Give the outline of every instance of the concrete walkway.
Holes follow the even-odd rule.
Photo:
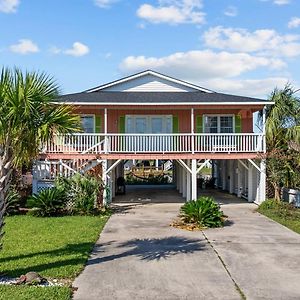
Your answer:
[[[220,202],[224,211],[229,217],[230,223],[225,228],[193,232],[173,228],[168,226],[178,213],[180,203],[119,204],[119,212],[112,216],[105,227],[84,271],[75,281],[73,285],[78,288],[74,296],[74,300],[113,299],[160,299],[164,300],[187,299],[191,300],[202,299],[243,299],[243,295],[248,299],[300,299],[300,235],[296,234],[282,226],[254,212],[255,206],[228,195],[217,193],[215,195]],[[175,202],[180,201],[180,196],[174,191]]]

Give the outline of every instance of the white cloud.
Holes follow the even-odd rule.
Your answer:
[[[248,79],[242,80],[244,79],[232,79],[216,78],[202,81],[198,84],[210,89],[214,90],[220,92],[240,95],[252,97],[260,97],[265,98],[269,96],[272,90],[276,87],[282,88],[290,79],[283,77],[269,77],[271,78],[252,79],[248,80]]]
[[[39,48],[38,47],[35,43],[28,39],[20,39],[17,44],[11,45],[9,48],[12,52],[25,55],[26,54],[35,53],[39,52]]]
[[[118,1],[120,0],[94,0],[95,5],[101,8],[107,8],[112,7],[110,6]]]
[[[154,6],[150,4],[142,4],[137,11],[137,15],[141,18],[156,24],[161,23],[165,23],[173,25],[186,23],[203,24],[205,21],[205,13],[201,11],[202,5],[202,0],[159,0],[158,6]]]
[[[55,46],[54,46],[50,48],[49,51],[51,54],[58,54],[62,52],[63,51],[59,48]]]
[[[89,53],[89,47],[84,44],[80,42],[74,42],[72,48],[68,49],[64,51],[63,50],[64,54],[77,57],[83,56]]]
[[[249,54],[243,53],[215,52],[208,50],[198,50],[194,51],[182,52],[172,54],[168,56],[160,57],[130,56],[124,59],[120,65],[121,71],[125,73],[137,72],[146,69],[153,69],[182,78],[193,81],[198,80],[206,80],[209,78],[230,78],[238,76],[246,72],[255,70],[259,68],[281,69],[286,66],[282,60],[278,59],[254,56]]]
[[[280,6],[283,5],[287,5],[291,3],[291,0],[259,0],[262,2],[267,2],[272,1],[274,5],[275,4]]]
[[[136,72],[147,69],[153,69],[158,71],[199,85],[215,91],[232,94],[238,94],[253,97],[264,97],[268,96],[275,86],[282,87],[289,81],[287,77],[270,77],[259,79],[241,79],[236,77],[248,72],[256,70],[260,68],[280,68],[286,65],[280,60],[269,58],[258,57],[243,53],[213,52],[209,50],[203,51],[191,51],[183,53],[177,53],[164,57],[159,58],[153,57],[135,56],[130,56],[124,59],[120,66],[120,70],[124,75],[130,73]]]
[[[285,5],[290,4],[290,0],[274,0],[274,2],[273,0],[274,4],[279,5]]]
[[[228,6],[224,12],[225,15],[230,17],[234,17],[238,15],[238,9],[234,6]]]
[[[20,0],[0,0],[0,12],[7,13],[15,13],[17,10],[18,5],[19,7],[20,1]]]
[[[282,35],[278,34],[275,30],[267,29],[262,29],[250,32],[245,29],[227,28],[220,26],[214,27],[205,32],[203,36],[205,43],[208,47],[219,49],[224,49],[233,51],[252,52],[266,52],[270,55],[290,57],[294,57],[300,55],[300,35],[288,35],[290,34]]]
[[[288,28],[296,28],[300,26],[300,18],[298,17],[295,17],[291,18],[291,19],[288,24]]]

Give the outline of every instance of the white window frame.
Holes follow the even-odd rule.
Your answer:
[[[235,133],[235,114],[203,114],[202,127],[203,125],[203,132],[206,133],[205,121],[205,117],[217,117],[217,126],[218,134],[227,134],[225,133],[221,133],[220,130],[221,129],[220,118],[221,117],[225,116],[226,117],[232,117],[233,121],[233,132],[231,133]]]
[[[80,114],[80,118],[83,117],[92,117],[93,119],[93,133],[95,133],[95,114]]]
[[[165,120],[168,118],[172,119],[171,120],[171,134],[173,131],[172,125],[173,123],[173,115],[168,114],[168,115],[161,114],[159,115],[140,115],[135,114],[131,115],[125,115],[125,133],[128,133],[127,123],[128,118],[137,118],[141,117],[146,118],[146,130],[148,131],[149,128],[151,128],[151,118],[160,117],[165,118]],[[163,132],[165,128],[166,130],[166,121],[164,121],[163,128]],[[135,121],[134,124],[134,131],[136,131],[135,125]],[[150,134],[152,133],[150,132],[145,132]]]

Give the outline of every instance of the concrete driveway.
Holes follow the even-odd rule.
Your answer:
[[[74,296],[75,300],[110,299],[162,299],[166,300],[185,299],[226,299],[230,300],[239,299],[300,299],[300,235],[293,232],[255,212],[256,205],[246,203],[228,195],[217,193],[216,196],[221,203],[223,211],[229,216],[230,223],[225,228],[191,232],[168,226],[178,213],[181,203],[154,203],[120,204],[119,212],[112,216],[105,227],[83,272],[75,281],[73,285],[78,288]],[[178,193],[170,191],[174,196],[179,198]]]

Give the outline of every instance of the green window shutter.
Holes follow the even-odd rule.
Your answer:
[[[203,117],[201,115],[197,115],[199,116],[196,116],[196,133],[203,133]]]
[[[125,116],[120,116],[119,119],[118,130],[119,132],[117,133],[125,133]]]
[[[179,133],[179,121],[178,116],[173,116],[173,133]]]
[[[101,127],[102,123],[101,125],[102,121],[101,123],[102,120],[100,119],[102,119],[100,115],[96,115],[95,118],[95,133],[101,133],[102,125]]]
[[[242,120],[240,115],[235,115],[235,133],[241,133],[242,131]]]

